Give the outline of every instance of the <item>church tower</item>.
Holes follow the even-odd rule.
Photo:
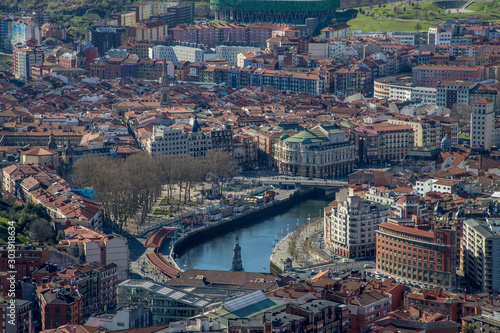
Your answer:
[[[160,107],[164,108],[168,108],[171,106],[170,99],[170,91],[169,87],[167,69],[167,65],[166,60],[164,60],[163,65],[163,70],[161,79],[160,98]]]
[[[78,51],[76,55],[76,62],[77,62],[76,66],[79,68],[87,70],[86,55],[81,44],[78,47]]]
[[[56,150],[58,147],[54,136],[52,132],[49,137],[49,142],[48,140],[47,148],[52,150]]]
[[[244,271],[242,264],[241,253],[241,248],[239,244],[238,237],[237,235],[235,244],[233,248],[233,257],[231,271]]]

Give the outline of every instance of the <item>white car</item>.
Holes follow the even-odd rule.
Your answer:
[[[343,257],[342,262],[345,263],[349,262],[349,260],[345,258],[344,259]]]

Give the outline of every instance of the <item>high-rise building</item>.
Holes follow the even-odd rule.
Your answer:
[[[476,146],[484,148],[485,150],[489,150],[495,144],[494,140],[495,118],[494,105],[493,101],[484,98],[474,101],[472,104],[473,109],[470,117],[470,142],[471,146]]]
[[[11,37],[12,39],[12,20],[9,16],[0,15],[0,52],[6,53],[10,53],[12,50]]]
[[[373,203],[358,196],[350,196],[344,201],[339,202],[333,201],[325,212],[324,223],[324,233],[325,245],[330,248],[331,252],[350,258],[361,258],[365,259],[374,257],[376,252],[375,245],[376,238],[375,235],[377,225],[386,222],[387,218],[387,209],[383,204]]]
[[[31,79],[31,66],[35,63],[39,63],[43,62],[44,58],[44,50],[40,48],[33,48],[26,46],[21,46],[13,49],[13,64],[14,74],[16,78],[21,79],[27,80]]]
[[[497,234],[500,230],[500,224],[498,220],[489,219],[485,222],[472,219],[463,221],[463,236],[461,240],[461,254],[460,267],[466,279],[484,292],[497,292],[500,288],[500,235]]]
[[[103,56],[108,50],[121,46],[127,39],[136,37],[136,33],[135,28],[129,27],[124,27],[112,26],[102,27],[94,26],[86,29],[86,36],[85,38],[86,42],[96,47],[98,51],[99,56]]]

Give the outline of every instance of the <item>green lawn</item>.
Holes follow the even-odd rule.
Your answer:
[[[459,133],[458,137],[461,139],[468,140],[470,140],[469,134],[465,133]]]
[[[13,66],[13,61],[12,56],[8,55],[0,55],[0,66],[3,66],[4,69],[7,70],[12,68]]]
[[[178,211],[178,209],[166,209],[156,208],[153,214],[158,215],[169,215],[174,213]]]
[[[442,9],[431,2],[420,2],[413,5],[403,2],[398,2],[386,4],[376,5],[371,8],[368,6],[360,7],[364,14],[358,14],[358,18],[348,21],[352,29],[362,29],[363,32],[393,30],[415,30],[415,26],[418,21],[422,28],[421,30],[427,30],[430,25],[441,23],[446,20],[455,20],[476,14],[481,15],[483,20],[500,20],[500,1],[478,1],[466,8],[474,13],[455,14]],[[408,22],[392,20],[393,18],[409,20]],[[373,13],[376,17],[371,17],[366,14]]]
[[[415,27],[417,23],[416,21],[397,21],[389,19],[383,18],[371,17],[358,13],[357,18],[348,21],[347,24],[351,26],[351,29],[360,29],[364,32],[378,31],[399,30],[416,30]],[[417,22],[420,24],[421,28],[420,30],[426,30],[432,25],[421,22]]]
[[[8,236],[9,219],[2,217],[0,217],[0,244],[3,243],[7,243],[9,234]],[[16,233],[16,244],[25,244],[27,243],[27,239],[24,235]]]

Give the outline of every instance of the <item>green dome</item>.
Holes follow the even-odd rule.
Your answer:
[[[282,140],[282,141],[290,137],[288,134],[285,133],[280,136],[280,140]]]
[[[302,139],[301,143],[304,144],[308,144],[312,143],[311,139],[306,137],[307,138]]]

